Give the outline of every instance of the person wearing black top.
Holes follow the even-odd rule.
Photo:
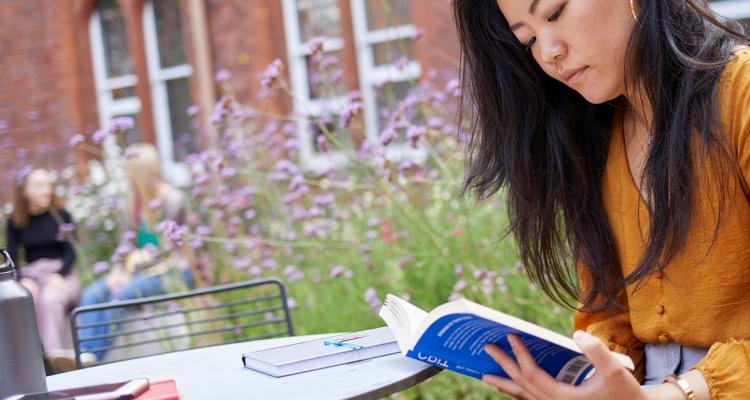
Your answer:
[[[38,327],[45,353],[48,357],[56,352],[67,350],[70,346],[64,344],[64,335],[67,329],[67,310],[78,301],[80,293],[80,282],[73,268],[76,257],[75,250],[69,240],[74,232],[74,225],[71,215],[65,210],[53,192],[53,187],[47,172],[42,169],[36,169],[24,174],[20,174],[17,180],[13,212],[7,223],[6,237],[8,252],[18,267],[20,283],[30,291],[34,299]]]

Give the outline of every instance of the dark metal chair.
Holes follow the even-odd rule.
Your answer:
[[[230,343],[293,335],[293,329],[287,302],[285,287],[279,279],[254,280],[176,293],[80,307],[74,309],[70,317],[77,367],[81,368],[151,355]],[[95,323],[81,323],[81,317],[87,313],[98,313]],[[96,355],[84,363],[81,356],[83,351]],[[93,343],[87,349],[82,351],[81,343]]]

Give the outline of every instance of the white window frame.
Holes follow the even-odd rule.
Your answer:
[[[399,68],[392,63],[384,65],[375,65],[373,54],[373,47],[378,44],[398,40],[413,38],[417,36],[418,28],[411,24],[369,31],[365,0],[351,0],[352,22],[356,47],[358,71],[363,104],[366,135],[373,143],[379,143],[378,118],[377,102],[375,88],[387,82],[399,82],[417,80],[423,72],[420,63],[415,60],[408,60],[404,68]],[[421,147],[414,149],[410,145],[393,143],[386,148],[386,157],[393,160],[422,158],[426,156],[426,150]]]
[[[311,99],[309,88],[309,72],[307,66],[306,57],[311,54],[309,42],[302,42],[296,0],[282,0],[282,5],[287,49],[288,67],[293,96],[294,112],[296,116],[300,163],[304,169],[319,172],[345,165],[347,161],[346,156],[340,152],[332,151],[321,153],[316,151],[313,144],[307,116],[317,117],[329,110],[342,110],[347,100],[345,96],[328,97],[321,99]],[[339,51],[344,48],[344,38],[324,38],[322,50],[326,53]]]
[[[136,95],[118,99],[114,99],[112,90],[131,87],[135,88],[138,80],[136,75],[132,74],[111,78],[107,77],[106,52],[99,9],[95,8],[89,20],[89,34],[95,85],[100,129],[108,129],[110,122],[114,117],[128,115],[139,115],[141,108],[141,101]],[[116,157],[119,153],[115,138],[108,135],[102,144],[106,156],[110,158]]]
[[[748,19],[750,18],[750,1],[746,0],[724,0],[720,1],[711,2],[710,5],[714,11],[723,16],[739,20]]]
[[[193,74],[193,67],[188,63],[162,68],[160,64],[160,55],[158,45],[158,40],[153,2],[159,0],[149,0],[144,3],[143,18],[144,37],[150,87],[152,98],[157,147],[161,157],[163,171],[167,179],[178,185],[183,186],[189,183],[189,172],[187,166],[183,163],[176,161],[174,155],[174,145],[171,124],[169,102],[167,88],[167,82],[171,80],[187,78]]]

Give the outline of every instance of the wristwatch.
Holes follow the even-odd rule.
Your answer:
[[[696,400],[694,392],[686,380],[682,377],[678,375],[673,374],[667,376],[663,379],[662,383],[673,383],[679,386],[679,388],[683,391],[686,396],[686,400]]]

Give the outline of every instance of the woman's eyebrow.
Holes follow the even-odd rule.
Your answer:
[[[539,0],[532,0],[529,9],[529,14],[532,15],[534,14],[537,8]]]
[[[529,14],[533,16],[537,8],[539,1],[540,0],[532,0],[530,4],[529,10]],[[513,31],[525,24],[522,23],[517,23],[510,25],[511,32],[512,31]]]

